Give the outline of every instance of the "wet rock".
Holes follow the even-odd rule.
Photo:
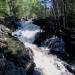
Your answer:
[[[74,65],[64,64],[64,65],[67,69],[68,71],[74,74],[75,74],[75,69]]]
[[[37,33],[35,38],[34,43],[38,45],[39,46],[41,46],[42,42],[44,42],[46,38],[49,38],[47,37],[51,34],[44,32],[40,33]]]
[[[35,24],[39,26],[41,26],[39,27],[45,31],[45,32],[49,33],[54,34],[59,27],[56,29],[56,22],[54,18],[55,17],[48,17],[44,19],[34,19],[33,22]],[[57,23],[57,25],[58,25],[58,24]]]
[[[35,65],[33,61],[28,54],[19,54],[13,55],[9,54],[5,57],[12,62],[13,62],[16,67],[23,68],[27,74],[28,75],[30,75],[31,74],[32,75],[34,70],[34,67]],[[29,74],[29,73],[30,73],[30,74]]]
[[[13,62],[10,61],[5,59],[5,58],[1,59],[0,60],[0,66],[1,64],[0,69],[0,75],[27,75],[25,69],[20,67],[16,67]],[[1,61],[2,60],[4,61]]]
[[[2,69],[5,65],[4,61],[5,61],[4,55],[1,53],[0,54],[0,69]]]

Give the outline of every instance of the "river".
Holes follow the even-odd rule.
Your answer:
[[[26,48],[31,48],[33,52],[34,63],[36,64],[35,68],[34,75],[74,75],[68,71],[65,67],[64,64],[67,63],[59,59],[56,55],[48,54],[48,53],[50,49],[48,46],[49,44],[56,40],[59,38],[56,36],[52,36],[52,37],[47,39],[42,43],[41,47],[39,47],[33,43],[35,39],[35,37],[37,34],[38,33],[43,32],[42,28],[41,30],[40,27],[32,23],[32,20],[28,20],[30,21],[23,21],[21,27],[17,29],[17,30],[12,33],[12,35],[16,37],[22,42],[24,43],[22,44],[24,44]],[[64,48],[63,50],[62,47],[59,47],[59,51],[64,52]],[[48,44],[48,41],[50,43]],[[62,43],[64,43],[63,41]],[[56,50],[58,50],[57,48]]]

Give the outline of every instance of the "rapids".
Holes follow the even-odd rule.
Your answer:
[[[32,20],[28,20],[30,21],[26,21],[21,23],[23,25],[21,27],[11,34],[16,37],[22,42],[23,42],[26,48],[31,48],[33,52],[34,63],[36,64],[35,68],[34,75],[74,75],[68,71],[65,67],[64,64],[66,62],[64,62],[58,58],[57,57],[56,55],[49,54],[48,56],[48,52],[50,49],[46,46],[44,48],[44,44],[42,48],[42,46],[40,47],[36,46],[38,45],[33,44],[33,43],[35,39],[35,35],[38,33],[42,32],[44,30],[40,29],[40,27],[32,23]],[[47,40],[47,38],[45,43],[46,44]],[[50,41],[50,38],[49,39]],[[37,73],[38,72],[40,73]]]

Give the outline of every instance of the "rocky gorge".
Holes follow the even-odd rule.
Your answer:
[[[10,74],[15,75],[56,75],[54,74],[59,75],[74,75],[75,73],[75,68],[73,67],[75,67],[73,63],[72,64],[65,62],[68,60],[68,56],[65,52],[65,50],[64,41],[62,37],[58,37],[57,35],[52,34],[52,35],[47,32],[43,29],[41,29],[41,27],[32,23],[34,22],[30,19],[31,20],[25,21],[21,21],[21,27],[17,29],[16,28],[16,31],[13,26],[12,30],[10,26],[12,24],[6,25],[0,24],[0,74],[3,75],[12,75]],[[13,29],[15,30],[14,32],[13,33]]]

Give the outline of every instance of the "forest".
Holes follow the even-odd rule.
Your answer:
[[[60,28],[61,27],[66,27],[64,26],[74,28],[74,24],[75,24],[74,22],[75,16],[74,12],[75,14],[75,6],[74,8],[75,1],[73,0],[0,0],[0,12],[1,18],[4,17],[11,16],[15,18],[21,19],[22,18],[32,18],[36,19],[34,18],[40,19],[44,19],[48,17],[52,17],[56,23],[54,24],[57,24],[56,26],[58,29],[58,25],[57,27],[58,24]]]

